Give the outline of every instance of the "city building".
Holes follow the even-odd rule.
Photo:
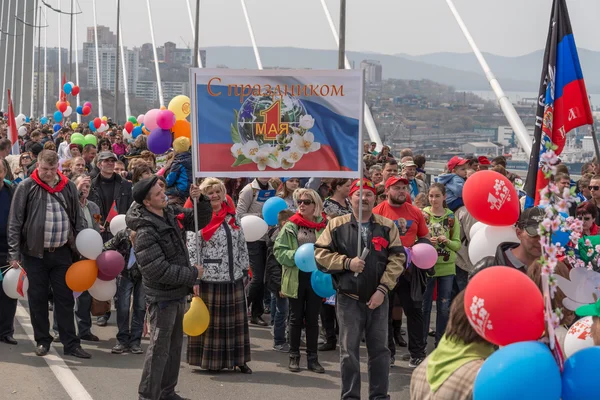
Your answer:
[[[487,155],[495,156],[499,156],[499,147],[493,143],[489,142],[470,142],[465,144],[461,145],[461,151],[466,154],[471,154],[475,156],[489,156]]]
[[[114,93],[116,74],[117,47],[107,45],[102,45],[98,50],[99,56],[101,88],[110,91]],[[138,80],[139,66],[139,52],[137,49],[131,50],[124,48],[125,58],[125,63],[127,74],[127,82],[129,91],[133,91]],[[86,59],[88,65],[84,64],[88,71],[87,78],[87,88],[97,88],[96,60],[95,47],[86,47],[87,54]],[[119,65],[119,91],[124,91],[124,86],[122,69],[122,65]]]
[[[380,84],[382,81],[382,66],[380,62],[376,60],[363,60],[360,65],[361,69],[365,70],[365,80],[367,84]]]
[[[517,142],[512,127],[508,126],[498,126],[497,142],[505,146],[514,146]],[[534,127],[526,127],[531,138],[534,134]]]
[[[148,105],[153,106],[159,103],[158,90],[158,86],[156,81],[138,81],[135,87],[135,97],[144,100]],[[189,86],[188,82],[162,82],[164,103],[168,104],[172,98],[182,94],[189,95]]]
[[[116,36],[107,26],[98,25],[97,28],[98,40],[98,44],[104,44],[116,46],[117,42],[116,40]],[[95,36],[94,27],[87,27],[87,42],[91,43],[95,43]]]

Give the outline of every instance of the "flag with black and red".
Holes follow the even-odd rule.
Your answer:
[[[554,152],[557,156],[561,154],[567,140],[567,134],[575,128],[593,123],[593,119],[576,46],[565,0],[554,0],[552,10],[543,64],[536,116],[536,123],[528,170],[526,186],[527,198],[526,207],[538,204],[540,199],[539,191],[548,185],[548,181],[541,170],[540,159],[550,146],[556,145]]]

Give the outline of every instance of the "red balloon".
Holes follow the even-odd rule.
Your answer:
[[[67,109],[68,106],[66,102],[61,101],[58,105],[58,110],[62,113],[64,113]]]
[[[129,133],[131,133],[132,132],[134,127],[132,122],[128,121],[127,121],[124,126],[124,129]]]
[[[115,279],[122,270],[124,269],[125,263],[123,256],[118,252],[113,250],[109,250],[102,253],[96,258],[96,263],[98,267],[98,278],[105,281],[109,281]]]
[[[93,121],[93,123],[96,129],[100,128],[101,124],[102,124],[102,120],[98,117],[96,117]]]
[[[73,96],[77,96],[79,94],[80,90],[79,86],[73,86],[71,93]]]
[[[477,220],[485,224],[493,226],[505,226],[512,225],[518,220],[520,208],[519,199],[516,190],[513,185],[506,177],[495,171],[488,170],[477,172],[468,179],[464,185],[462,194],[464,203],[470,214]]]
[[[544,302],[541,292],[534,282],[524,273],[514,268],[502,266],[497,266],[483,269],[471,279],[465,290],[464,306],[466,314],[473,328],[482,337],[493,344],[504,346],[517,342],[538,340],[542,335],[545,329],[544,316]]]
[[[91,108],[88,106],[84,106],[82,109],[82,114],[85,116],[89,115],[91,111]]]

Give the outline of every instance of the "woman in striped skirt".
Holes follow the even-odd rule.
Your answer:
[[[218,371],[224,369],[236,369],[243,373],[251,374],[252,370],[246,365],[250,360],[250,344],[246,301],[243,283],[243,277],[248,274],[249,258],[246,244],[241,225],[235,215],[235,208],[226,198],[225,186],[219,179],[207,177],[199,187],[210,200],[213,210],[213,216],[211,222],[197,234],[200,242],[199,254],[196,253],[196,238],[194,233],[188,233],[188,248],[192,265],[197,264],[204,266],[204,274],[194,287],[194,294],[201,297],[210,312],[210,323],[205,333],[196,337],[189,337],[187,351],[187,363],[212,371]]]

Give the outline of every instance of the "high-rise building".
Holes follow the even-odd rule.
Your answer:
[[[367,84],[378,84],[382,82],[382,66],[380,62],[376,60],[363,60],[360,65],[360,68],[365,70],[365,80]]]
[[[109,91],[114,92],[116,76],[116,57],[117,47],[104,45],[98,48],[99,53],[100,75],[101,88]],[[138,79],[139,61],[139,53],[138,49],[132,50],[125,49],[125,61],[127,76],[128,90],[133,91],[136,85]],[[87,88],[97,88],[96,60],[95,49],[93,46],[87,49],[87,65],[84,64],[88,71],[87,78]],[[119,65],[119,90],[124,91],[122,65]]]
[[[175,54],[177,50],[176,44],[172,42],[166,42],[164,45],[164,62],[168,63],[169,64],[174,64],[175,62]]]
[[[116,40],[116,36],[107,26],[97,25],[98,37],[98,44],[102,44],[115,45],[117,44]],[[94,27],[87,27],[87,42],[94,43],[95,41],[95,36]]]

